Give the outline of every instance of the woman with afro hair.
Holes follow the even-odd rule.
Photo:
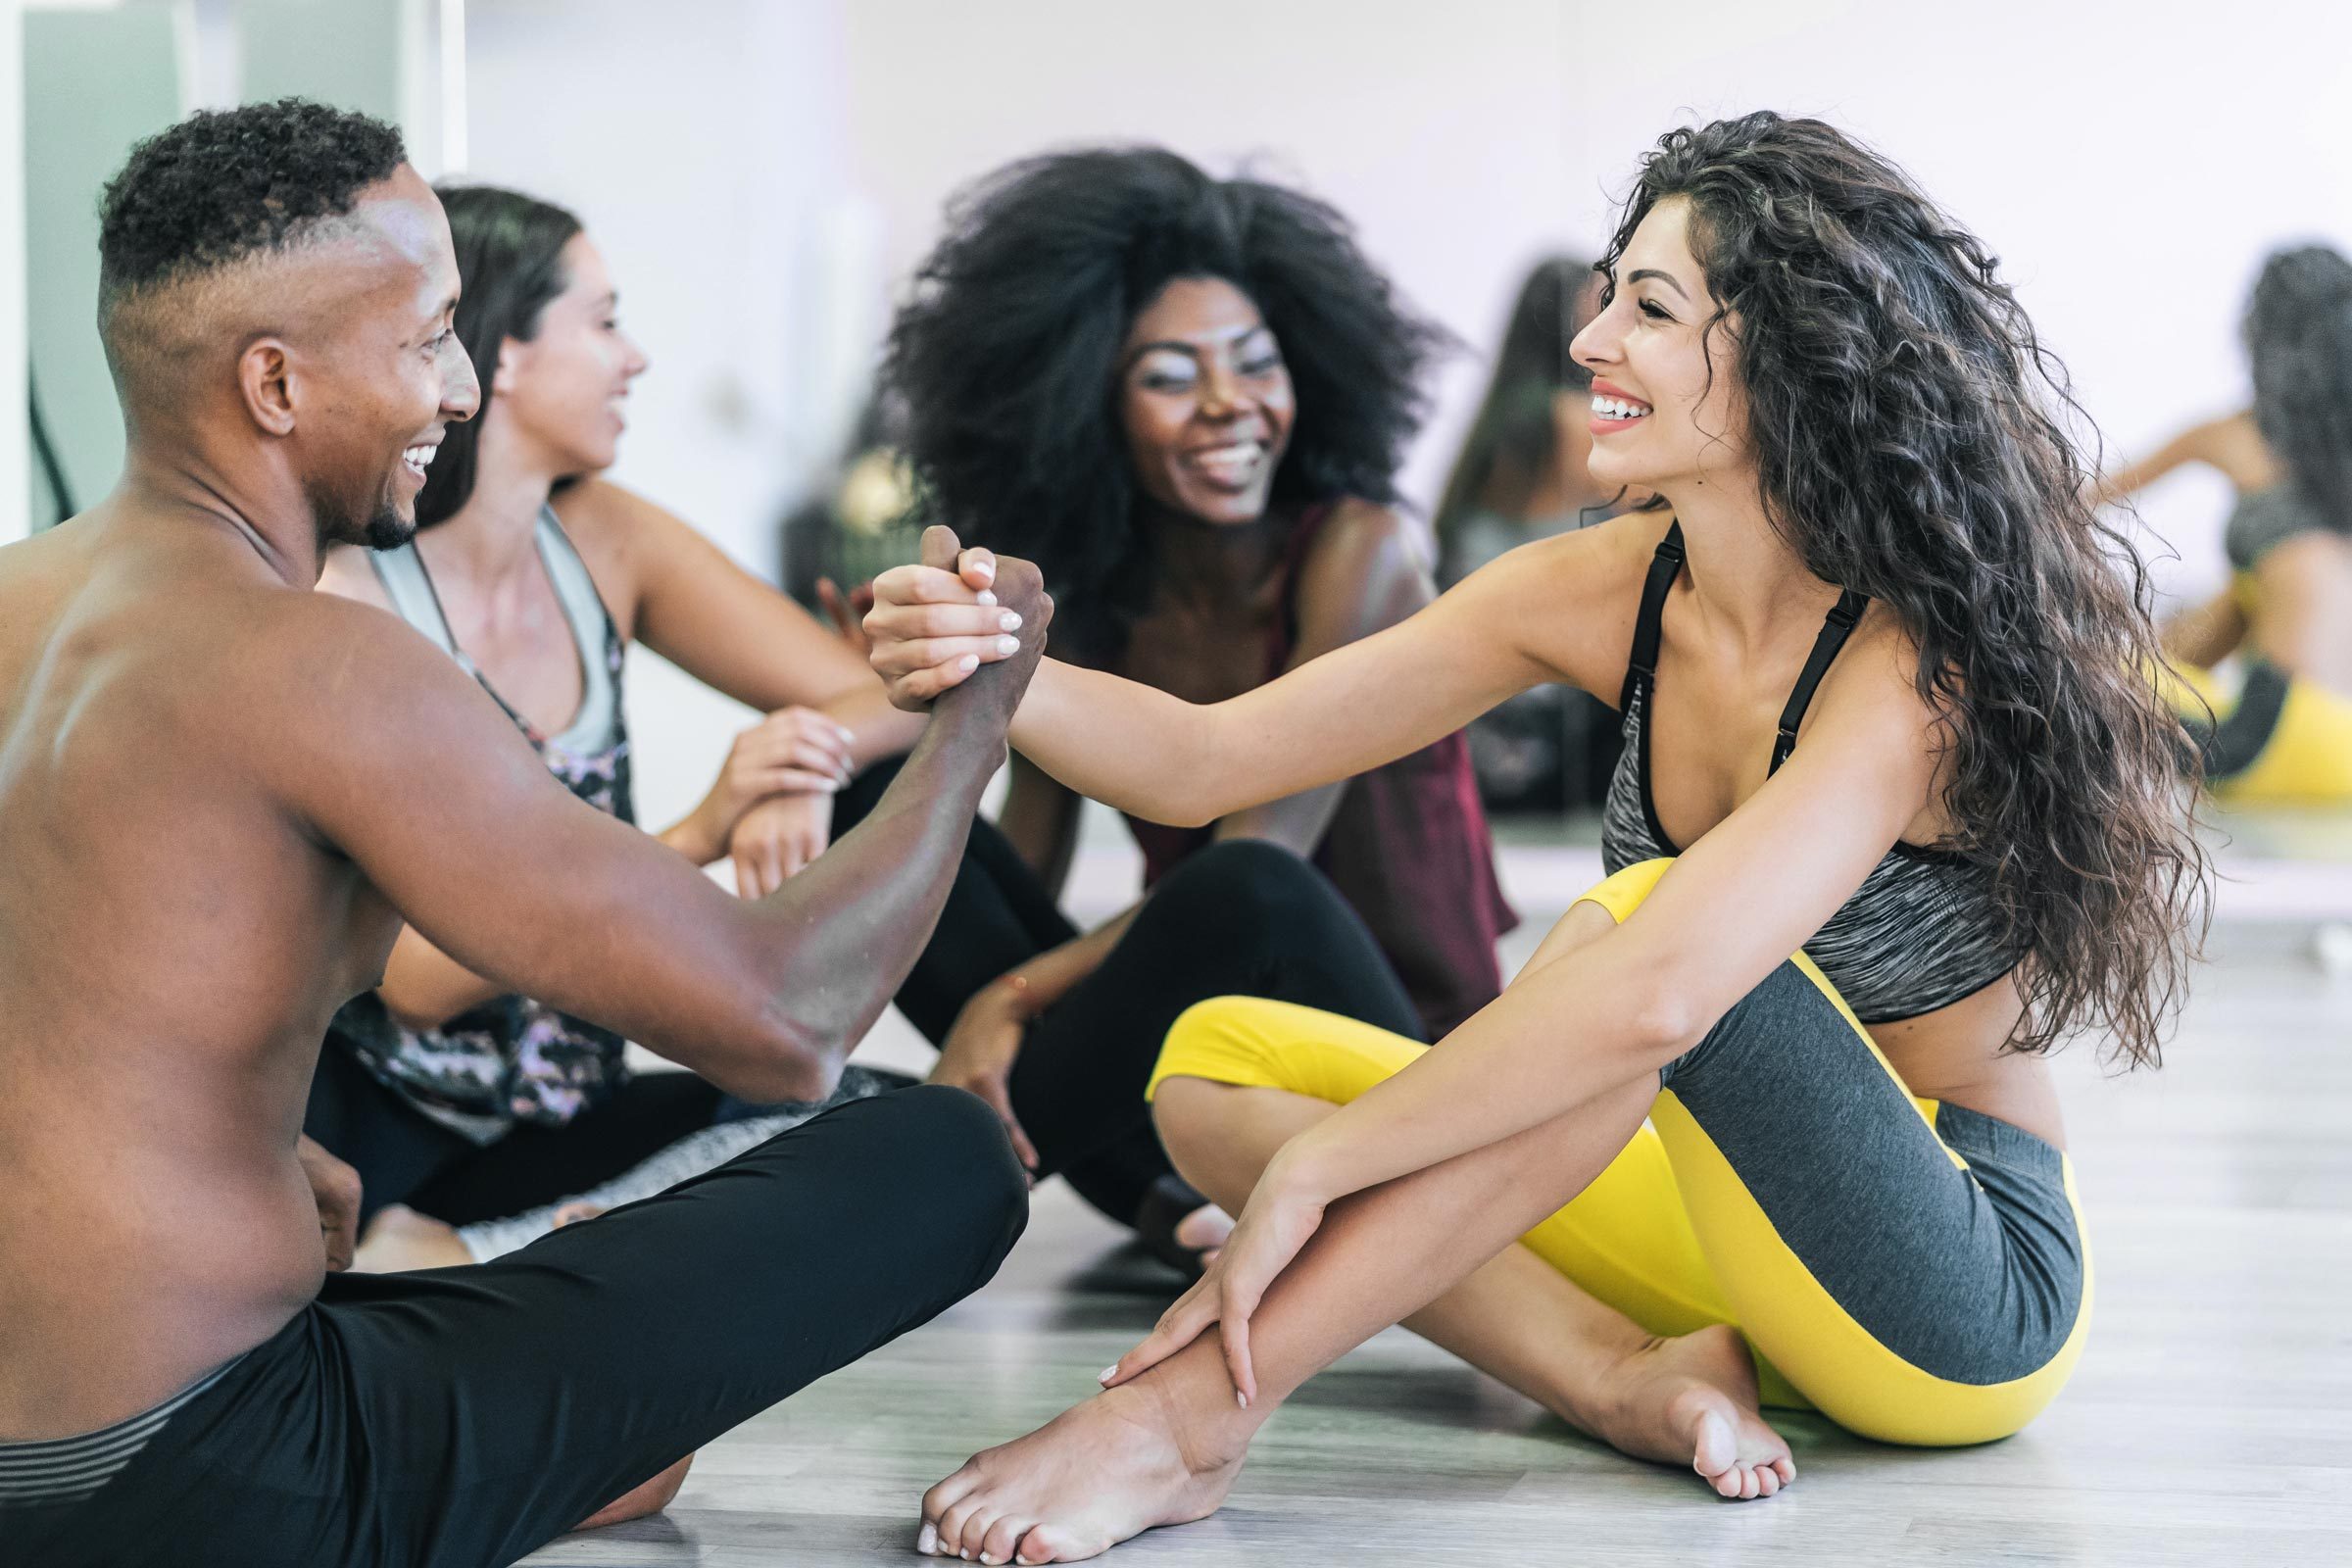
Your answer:
[[[885,376],[907,416],[906,447],[937,517],[1036,559],[1065,605],[1051,630],[1056,654],[1199,703],[1234,696],[1410,615],[1435,596],[1411,530],[1396,511],[1393,475],[1423,410],[1418,378],[1443,335],[1407,312],[1336,211],[1295,190],[1250,178],[1219,179],[1162,149],[1091,149],[1008,166],[959,197],[893,327]],[[1033,1169],[1065,1168],[1081,1192],[1177,1259],[1219,1239],[1223,1219],[1173,1176],[1152,1131],[1142,1090],[1160,1041],[1186,1005],[1221,994],[1250,994],[1342,1011],[1416,1039],[1436,1039],[1499,993],[1495,939],[1514,919],[1501,898],[1462,739],[1451,734],[1373,770],[1180,831],[1130,818],[1146,860],[1146,898],[1099,930],[1081,936],[1054,906],[1075,844],[1080,798],[1020,763],[995,830],[982,823],[938,935],[900,998],[910,1018],[948,1019],[937,1081],[959,1082],[997,1103]],[[844,796],[845,823],[880,786],[879,773]]]
[[[2117,500],[2190,463],[2210,466],[2230,481],[2237,497],[2223,539],[2233,578],[2220,595],[2177,613],[2165,627],[2167,652],[2183,665],[2181,704],[2201,741],[2206,776],[2218,797],[2234,804],[2352,805],[2352,261],[2328,246],[2281,249],[2266,260],[2243,323],[2254,390],[2252,407],[2192,427],[2104,484],[2103,497]],[[2244,667],[2232,693],[2210,672],[2234,655]]]

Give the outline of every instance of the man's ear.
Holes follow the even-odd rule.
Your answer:
[[[278,338],[263,337],[246,346],[237,363],[238,387],[250,416],[267,432],[280,436],[290,435],[295,427],[296,376],[287,348]]]

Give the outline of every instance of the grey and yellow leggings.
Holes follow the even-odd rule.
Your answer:
[[[2091,1273],[2070,1163],[2059,1150],[2015,1126],[1955,1105],[1914,1099],[1820,971],[1799,953],[1737,1004],[1694,1049],[1665,1068],[1647,1123],[1583,1193],[1521,1239],[1542,1259],[1652,1333],[1673,1335],[1723,1322],[1739,1327],[1759,1358],[1766,1403],[1814,1406],[1854,1433],[1888,1443],[1953,1446],[2016,1433],[2055,1396],[2076,1364],[2091,1311]],[[1432,1048],[1343,1017],[1267,1000],[1226,997],[1192,1007],[1170,1033],[1151,1086],[1175,1075],[1276,1088],[1343,1104]],[[1622,921],[1672,863],[1661,859],[1624,869],[1585,896]]]

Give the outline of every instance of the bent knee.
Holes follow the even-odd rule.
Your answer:
[[[893,1120],[890,1138],[893,1156],[917,1164],[928,1178],[923,1184],[927,1203],[956,1209],[965,1222],[979,1228],[1004,1228],[1006,1248],[1026,1221],[1029,1185],[1001,1120],[987,1103],[961,1089],[927,1084],[899,1089],[868,1102],[887,1109]]]

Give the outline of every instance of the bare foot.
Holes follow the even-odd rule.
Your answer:
[[[1789,1446],[1762,1419],[1753,1363],[1737,1329],[1717,1324],[1681,1337],[1650,1340],[1610,1370],[1600,1396],[1568,1418],[1629,1455],[1679,1465],[1687,1462],[1726,1499],[1768,1497],[1795,1478]]]
[[[604,1527],[661,1512],[674,1499],[681,1488],[695,1455],[689,1454],[598,1511],[573,1528],[583,1530]]]
[[[1209,1260],[1230,1236],[1235,1226],[1235,1220],[1218,1206],[1212,1203],[1196,1209],[1179,1222],[1174,1231],[1175,1239],[1180,1246],[1202,1252],[1204,1261]]]
[[[1165,1379],[1150,1374],[1078,1404],[1030,1436],[979,1453],[925,1494],[917,1551],[990,1564],[1066,1562],[1093,1557],[1147,1529],[1203,1519],[1220,1505],[1240,1468],[1242,1447],[1212,1455],[1189,1452],[1184,1423],[1164,1388]]]
[[[387,1273],[467,1265],[475,1261],[454,1227],[399,1204],[390,1204],[373,1218],[355,1252],[353,1267],[358,1272]]]

